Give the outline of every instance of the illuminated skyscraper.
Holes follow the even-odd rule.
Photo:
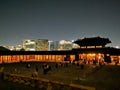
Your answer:
[[[35,51],[36,49],[36,41],[34,40],[27,39],[23,40],[23,49],[26,51]]]
[[[52,51],[58,50],[59,45],[59,41],[49,41],[49,50]]]
[[[61,40],[60,42],[59,40],[59,45],[58,50],[71,50],[72,49],[72,45],[73,43],[71,41],[67,40]]]
[[[47,39],[40,39],[36,40],[36,50],[39,51],[48,51],[49,49],[49,44]]]
[[[16,51],[20,51],[22,49],[22,45],[16,45],[15,48]]]

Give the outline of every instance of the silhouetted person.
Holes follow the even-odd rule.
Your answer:
[[[48,65],[46,63],[43,67],[43,73],[46,74],[47,74],[47,72],[52,68]]]
[[[81,65],[81,69],[83,70],[84,69],[84,65],[82,63]]]
[[[36,65],[35,69],[38,73],[39,68],[38,70],[38,65],[37,67]]]
[[[38,77],[38,72],[35,70],[32,75],[32,77]]]
[[[27,65],[27,68],[30,68],[31,66],[29,62]]]
[[[115,62],[115,66],[116,65],[119,63],[117,59]]]
[[[58,63],[57,64],[56,62],[55,67],[58,68]]]
[[[68,67],[68,63],[65,63],[65,66]]]
[[[77,66],[79,66],[79,63],[77,61]]]

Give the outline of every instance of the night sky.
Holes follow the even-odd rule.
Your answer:
[[[113,43],[109,45],[112,46],[120,46],[120,0],[0,0],[0,45],[13,45],[22,44],[22,40],[25,39],[46,39],[58,41],[63,39],[68,40],[75,40],[79,38],[86,37],[100,36],[105,38],[109,38],[112,42]]]

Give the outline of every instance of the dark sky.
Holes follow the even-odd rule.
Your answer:
[[[109,38],[112,42],[113,43],[109,45],[120,46],[120,0],[0,0],[0,45],[13,45],[22,44],[22,40],[25,39],[40,39],[59,40],[63,40],[61,39],[70,40],[75,40],[79,38],[86,37],[100,36],[102,37]]]

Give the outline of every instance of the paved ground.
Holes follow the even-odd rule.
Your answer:
[[[38,70],[38,77],[43,78],[45,78],[51,80],[58,81],[66,83],[72,83],[79,84],[83,85],[90,86],[97,88],[97,90],[120,90],[120,66],[115,66],[111,65],[101,66],[103,67],[88,65],[84,65],[84,67],[81,67],[81,65],[69,64],[65,64],[56,68],[56,63],[46,63],[51,66],[51,70],[45,75],[43,73],[43,69],[42,67],[44,63],[39,63],[33,62],[35,63],[24,63],[8,64],[4,64],[0,65],[1,70],[3,67],[5,72],[8,72],[18,74],[29,76],[31,76],[34,72],[37,66]],[[22,85],[18,85],[18,84],[5,81],[0,80],[0,88],[4,88],[6,87],[7,90],[34,90],[34,88],[32,88]],[[30,68],[27,68],[27,65],[30,64]],[[1,90],[3,89],[0,89]]]

